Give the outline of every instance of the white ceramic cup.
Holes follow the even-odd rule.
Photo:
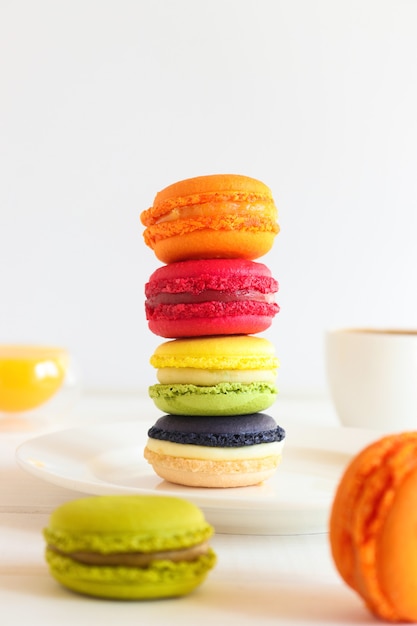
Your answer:
[[[417,430],[417,331],[351,328],[326,331],[325,339],[325,351],[326,371],[330,394],[341,423],[345,426],[375,429],[390,432]]]

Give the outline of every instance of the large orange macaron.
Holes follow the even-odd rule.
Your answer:
[[[153,249],[158,259],[164,263],[203,258],[241,258],[253,260],[267,253],[272,247],[274,238],[279,231],[277,220],[277,211],[270,188],[260,181],[243,175],[221,174],[191,178],[172,184],[156,194],[152,207],[141,213],[141,220],[145,228],[144,235],[145,243]]]
[[[329,522],[331,552],[336,566],[343,580],[362,597],[368,607],[377,617],[390,622],[417,622],[417,431],[385,436],[368,446],[355,457],[347,468],[336,491]]]

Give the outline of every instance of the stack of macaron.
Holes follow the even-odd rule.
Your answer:
[[[157,370],[158,383],[149,387],[149,394],[156,406],[165,413],[148,432],[145,457],[159,476],[177,484],[202,487],[237,487],[257,484],[272,476],[280,461],[286,432],[272,418],[262,412],[273,404],[277,396],[276,379],[278,364],[273,344],[265,338],[254,336],[268,329],[279,308],[275,300],[278,284],[264,264],[254,261],[270,250],[278,231],[277,212],[270,189],[260,181],[242,175],[211,175],[182,180],[157,193],[152,207],[141,213],[145,242],[163,264],[150,277],[145,287],[145,307],[149,328],[155,334],[168,340],[158,346],[151,358],[151,363]]]

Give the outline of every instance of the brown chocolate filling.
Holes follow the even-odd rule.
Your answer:
[[[240,302],[251,301],[271,303],[275,301],[275,293],[263,293],[253,290],[237,290],[228,292],[224,291],[205,290],[200,293],[185,292],[181,293],[167,293],[163,292],[154,296],[150,296],[147,301],[148,306],[154,307],[160,304],[191,304],[207,302]]]
[[[53,546],[48,545],[48,549],[58,554],[69,557],[75,561],[88,565],[136,567],[146,567],[152,562],[156,560],[169,560],[175,562],[196,560],[198,557],[207,553],[209,548],[207,542],[179,550],[170,550],[151,553],[115,553],[105,554],[89,552],[77,551],[70,553],[65,553]]]

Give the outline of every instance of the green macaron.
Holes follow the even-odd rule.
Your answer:
[[[46,558],[51,574],[59,583],[73,591],[86,595],[119,600],[152,599],[187,595],[203,582],[207,574],[215,565],[216,557],[208,542],[214,531],[199,508],[187,500],[165,496],[116,495],[87,497],[63,504],[51,514],[48,527],[43,530],[46,543]]]

